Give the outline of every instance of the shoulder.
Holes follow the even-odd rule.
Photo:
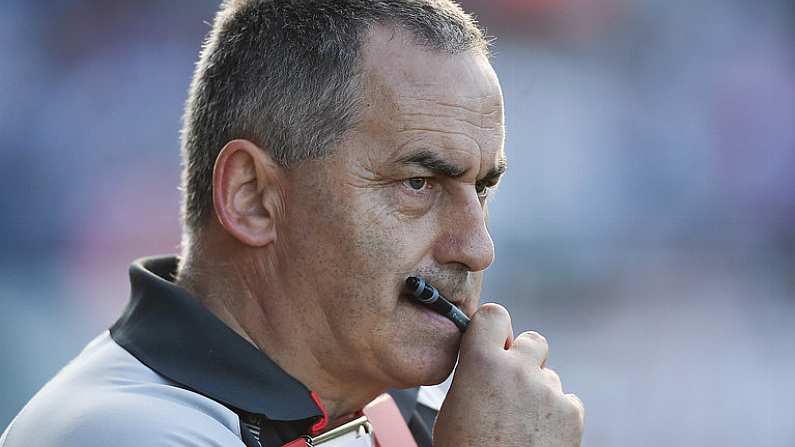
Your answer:
[[[85,401],[72,403],[59,414],[55,408],[49,417],[43,412],[21,413],[9,428],[4,447],[13,447],[26,445],[51,446],[105,446],[112,445],[116,447],[139,446],[240,446],[239,429],[234,431],[213,415],[178,401],[133,393],[116,393],[106,396],[74,396]]]
[[[87,446],[97,445],[134,446],[148,445],[166,446],[238,446],[242,444],[237,433],[233,432],[220,420],[212,415],[184,403],[163,399],[145,398],[141,396],[117,396],[115,400],[95,403],[79,413],[79,417],[67,432],[65,439],[72,441],[64,445]]]
[[[121,447],[146,445],[159,446],[236,446],[241,446],[239,418],[228,408],[199,394],[182,388],[151,371],[104,336],[100,336],[40,391],[23,409],[6,430],[0,443],[0,447],[11,447],[35,445],[44,447],[93,446],[108,446]]]

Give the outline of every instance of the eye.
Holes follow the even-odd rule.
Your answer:
[[[427,178],[421,177],[414,177],[416,178],[411,178],[404,181],[403,180],[403,184],[413,191],[417,191],[417,192],[425,190],[431,188]]]

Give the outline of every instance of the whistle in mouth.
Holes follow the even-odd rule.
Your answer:
[[[459,329],[462,333],[465,332],[470,322],[470,320],[462,310],[454,305],[440,294],[437,289],[425,282],[423,277],[407,277],[405,284],[407,289],[411,296],[419,302],[451,320]]]

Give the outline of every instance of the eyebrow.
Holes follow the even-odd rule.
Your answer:
[[[504,157],[500,157],[497,162],[496,166],[488,171],[481,181],[490,184],[495,184],[499,181],[500,177],[504,174],[507,168],[507,161]]]
[[[403,164],[416,165],[427,169],[437,175],[441,175],[453,178],[457,178],[463,176],[466,172],[466,168],[462,167],[440,157],[435,153],[429,150],[421,150],[406,155],[398,159],[396,163]],[[497,165],[489,171],[480,181],[489,183],[496,182],[505,171],[507,167],[507,161],[502,157],[497,160]]]
[[[429,170],[435,174],[447,176],[453,178],[462,177],[465,173],[467,169],[443,159],[433,152],[425,149],[405,155],[396,161],[400,164],[416,165]]]

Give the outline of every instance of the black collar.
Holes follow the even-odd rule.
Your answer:
[[[131,298],[121,317],[110,329],[112,338],[145,365],[174,382],[226,405],[251,414],[264,416],[271,420],[317,422],[325,416],[306,387],[288,374],[263,353],[227,326],[185,290],[173,284],[178,262],[177,257],[152,257],[137,260],[130,266]],[[407,422],[416,407],[417,388],[405,390],[389,390]]]
[[[174,256],[138,259],[130,266],[131,298],[123,314],[110,330],[113,339],[148,367],[171,380],[221,403],[249,413],[265,416],[269,419],[286,421],[321,418],[323,414],[305,386],[290,376],[259,350],[227,326],[185,290],[172,283],[179,262]]]

